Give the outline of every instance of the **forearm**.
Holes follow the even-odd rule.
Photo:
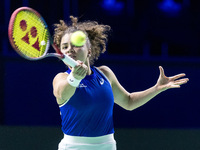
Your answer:
[[[128,110],[132,110],[137,108],[143,105],[153,98],[157,95],[163,91],[157,87],[159,86],[156,85],[146,90],[139,92],[134,92],[129,94],[129,99],[128,104],[129,102],[128,107],[129,107]]]
[[[72,86],[68,83],[62,83],[58,89],[58,92],[60,96],[60,98],[65,99],[69,99],[74,93],[76,89],[77,88]]]
[[[74,94],[76,89],[79,85],[81,81],[82,78],[85,77],[86,73],[85,69],[82,76],[82,73],[81,75],[79,74],[77,75],[78,77],[79,78],[81,77],[81,79],[78,79],[73,76],[72,73],[72,72],[69,74],[64,73],[60,73],[57,75],[56,76],[53,81],[54,94],[57,100],[58,104],[63,104],[61,103],[65,102],[71,98]],[[79,68],[81,67],[80,65]]]
[[[54,89],[54,94],[56,97],[59,103],[63,103],[61,102],[68,100],[74,93],[76,89],[76,88],[70,85],[69,84],[67,81],[63,81],[65,82],[61,82],[58,84],[57,85]]]
[[[137,108],[143,105],[160,93],[168,89],[175,88],[180,88],[180,85],[187,83],[189,80],[188,78],[178,79],[185,76],[185,74],[183,73],[179,74],[174,76],[168,77],[165,76],[163,68],[160,65],[159,67],[160,71],[160,75],[157,81],[156,85],[146,90],[140,92],[136,92],[130,93],[124,89],[118,81],[115,75],[111,72],[110,78],[112,82],[112,87],[115,100],[115,103],[127,110],[132,110]]]
[[[56,97],[58,104],[63,104],[61,103],[66,102],[66,100],[70,99],[70,98],[74,93],[76,89],[76,87],[74,87],[71,85],[70,84],[68,80],[68,75],[65,73],[60,73],[57,75],[56,76],[53,81],[53,92],[55,97]]]

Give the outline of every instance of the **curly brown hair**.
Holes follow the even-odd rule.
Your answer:
[[[108,34],[111,29],[112,28],[108,25],[102,25],[95,21],[90,21],[78,22],[78,18],[76,17],[70,16],[71,20],[71,24],[66,24],[65,21],[62,20],[61,19],[59,24],[54,24],[55,27],[54,32],[54,42],[59,48],[60,46],[61,40],[63,36],[67,33],[71,33],[75,31],[80,30],[86,33],[88,37],[91,44],[91,49],[92,53],[90,59],[90,64],[93,65],[95,60],[96,60],[99,58],[100,54],[105,52],[106,50],[106,44],[108,40]]]

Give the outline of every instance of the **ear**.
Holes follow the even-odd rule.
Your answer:
[[[91,57],[91,54],[92,52],[90,47],[88,50],[88,57]]]

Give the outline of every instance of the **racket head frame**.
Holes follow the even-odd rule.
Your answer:
[[[42,59],[46,57],[53,56],[58,57],[62,59],[64,57],[63,55],[57,46],[54,44],[49,31],[48,26],[46,22],[42,16],[35,10],[29,7],[21,7],[17,9],[12,13],[9,23],[8,30],[8,35],[10,43],[14,50],[21,56],[26,59],[31,60],[38,60]],[[22,11],[29,11],[35,14],[41,21],[44,25],[46,30],[47,30],[48,38],[48,40],[46,48],[42,56],[36,57],[31,57],[27,56],[20,51],[14,41],[13,36],[13,28],[17,14]],[[54,49],[57,52],[55,53],[47,53],[50,47],[50,43]]]

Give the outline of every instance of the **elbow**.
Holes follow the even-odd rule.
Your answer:
[[[57,99],[62,99],[62,94],[60,93],[56,90],[55,91],[54,89],[53,94]]]
[[[133,111],[135,108],[128,106],[125,108],[124,109],[128,111]]]
[[[131,95],[129,93],[129,95],[125,109],[125,110],[130,111],[132,111],[138,107],[134,107],[137,105],[135,105],[133,100],[131,99]]]
[[[123,108],[128,111],[132,111],[136,108],[132,107],[134,106],[132,101],[130,97],[130,94],[129,97],[127,101],[126,100],[126,104]]]
[[[126,106],[125,110],[126,109],[128,111],[132,111],[133,109],[131,107],[131,103],[132,103],[131,99],[131,95],[129,93]]]
[[[128,111],[132,111],[134,109],[128,108],[123,108]]]
[[[138,107],[133,106],[129,106],[125,108],[125,110],[130,111],[132,111],[136,109]]]
[[[67,99],[68,100],[69,99],[74,95],[75,91],[76,88],[66,90],[57,88],[57,89],[53,91],[54,96],[58,99],[62,101]]]
[[[56,98],[57,99],[64,99],[64,92],[58,88],[53,90],[53,94]]]
[[[61,105],[67,102],[68,102],[69,98],[68,100],[65,96],[64,97],[62,93],[58,91],[54,91],[53,93],[56,98],[58,104]]]

